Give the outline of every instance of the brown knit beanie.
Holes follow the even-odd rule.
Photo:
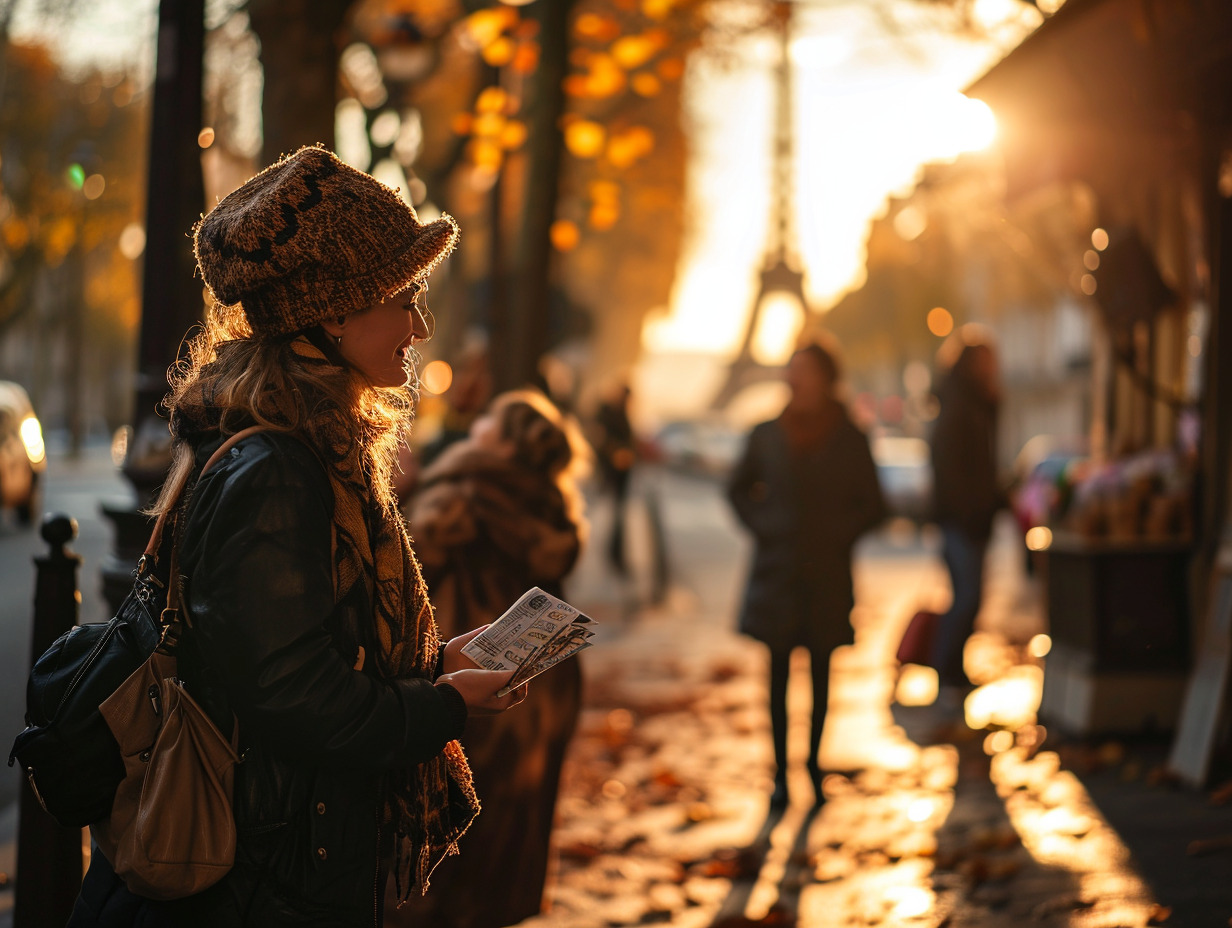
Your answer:
[[[394,190],[348,165],[323,147],[305,147],[265,169],[220,201],[195,227],[194,247],[202,278],[218,303],[241,304],[255,337],[267,337],[291,333],[358,311],[410,287],[415,280],[423,278],[455,247],[459,233],[455,220],[447,215],[424,226]]]

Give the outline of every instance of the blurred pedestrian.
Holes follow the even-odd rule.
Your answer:
[[[612,523],[606,552],[609,564],[615,572],[623,576],[628,572],[625,544],[626,505],[633,469],[637,459],[636,443],[629,415],[631,388],[626,382],[617,385],[609,396],[601,402],[596,412],[597,439],[596,446],[598,460],[604,485],[612,493],[613,505]]]
[[[192,695],[228,734],[235,718],[243,762],[235,766],[234,813],[238,836],[234,867],[219,883],[191,898],[159,903],[128,893],[101,852],[94,851],[70,925],[195,928],[368,925],[380,922],[391,868],[398,899],[424,890],[433,866],[451,852],[478,809],[469,769],[457,741],[468,716],[503,711],[521,695],[496,696],[510,675],[478,669],[459,652],[470,634],[441,644],[426,590],[393,497],[390,479],[398,436],[410,417],[411,348],[428,334],[424,305],[427,275],[454,247],[459,231],[448,215],[424,225],[394,191],[314,146],[278,162],[223,199],[195,230],[200,275],[216,300],[168,397],[175,463],[154,510],[172,512],[185,624],[177,651],[179,671]],[[202,466],[226,438],[256,424],[264,429],[242,439],[203,477]]]
[[[469,437],[451,446],[425,471],[406,509],[442,632],[493,622],[521,594],[534,585],[563,596],[562,583],[575,564],[584,539],[583,500],[574,480],[585,463],[585,444],[573,425],[540,392],[525,390],[501,394],[471,426]],[[433,893],[390,915],[391,924],[489,928],[513,924],[539,913],[549,865],[549,845],[562,761],[581,706],[581,663],[573,658],[539,677],[516,714],[470,722],[463,740],[485,808],[467,838],[485,852],[445,863],[433,877]]]
[[[982,600],[984,563],[995,512],[1004,505],[1004,495],[998,481],[996,461],[997,414],[1001,396],[997,355],[990,337],[982,327],[967,324],[951,337],[938,355],[940,407],[931,438],[931,454],[934,473],[934,517],[942,533],[944,560],[951,579],[953,597],[949,610],[939,618],[932,656],[941,688],[938,704],[947,709],[956,709],[970,684],[963,667],[963,646],[973,630]]]
[[[819,751],[828,698],[829,658],[835,647],[853,642],[850,614],[853,604],[851,550],[858,537],[884,519],[885,509],[867,438],[853,422],[837,395],[841,371],[834,351],[812,342],[794,353],[785,371],[791,397],[779,418],[755,426],[729,481],[728,496],[738,516],[754,537],[755,549],[740,619],[740,630],[768,645],[770,652],[770,708],[776,768],[772,808],[787,804],[787,723],[786,700],[790,655],[797,646],[809,650],[813,695],[811,738],[807,765],[818,802],[822,801]]]

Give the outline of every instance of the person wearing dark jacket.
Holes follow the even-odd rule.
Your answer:
[[[132,894],[96,848],[70,923],[71,928],[236,928],[359,928],[382,923],[386,879],[392,872],[399,899],[425,890],[432,869],[456,844],[479,808],[459,738],[469,715],[502,712],[526,694],[495,695],[510,675],[481,670],[459,653],[472,634],[443,643],[389,482],[400,432],[410,418],[411,347],[428,334],[422,303],[426,276],[453,248],[459,232],[449,216],[424,225],[393,191],[320,148],[304,148],[267,169],[221,201],[197,226],[194,242],[200,271],[216,302],[185,363],[175,372],[170,399],[174,463],[155,510],[173,513],[185,625],[177,654],[186,688],[225,732],[237,725],[242,761],[236,766],[233,805],[238,841],[233,869],[220,882],[190,898],[158,903]],[[256,424],[264,429],[240,441],[203,476],[202,465],[227,437]]]
[[[959,694],[969,684],[963,666],[963,646],[973,630],[982,599],[984,561],[995,513],[1003,504],[996,471],[996,424],[1000,393],[996,353],[981,329],[965,325],[943,349],[941,365],[949,367],[938,389],[940,407],[930,443],[934,478],[934,517],[942,533],[944,560],[950,575],[953,594],[950,609],[939,618],[932,657],[944,692]]]
[[[629,408],[632,392],[627,383],[620,383],[596,409],[595,422],[598,433],[596,448],[600,472],[605,486],[611,490],[613,502],[613,514],[607,549],[607,561],[616,574],[623,576],[629,572],[626,555],[625,526],[627,504],[634,466],[637,460],[636,440],[629,416]]]
[[[587,531],[576,477],[585,463],[584,441],[572,423],[540,392],[523,390],[500,394],[471,427],[469,437],[449,447],[424,472],[404,510],[415,530],[414,541],[442,628],[447,634],[496,620],[509,604],[534,585],[561,597],[563,582],[576,563]],[[467,838],[485,851],[444,862],[434,878],[433,892],[390,915],[392,924],[441,928],[494,928],[517,923],[540,913],[550,860],[550,841],[562,764],[581,709],[581,662],[575,657],[540,675],[518,711],[470,724],[463,741],[485,809]]]
[[[740,630],[767,645],[770,651],[770,705],[776,769],[772,807],[783,807],[787,801],[787,725],[786,698],[790,653],[798,646],[810,651],[813,701],[811,740],[807,765],[819,803],[822,772],[818,756],[827,705],[830,655],[836,647],[853,642],[850,612],[854,604],[850,556],[856,539],[885,518],[885,508],[868,442],[836,397],[840,369],[833,353],[815,342],[795,352],[786,369],[791,398],[779,418],[755,426],[729,481],[728,495],[738,517],[754,537],[755,549],[740,618]]]

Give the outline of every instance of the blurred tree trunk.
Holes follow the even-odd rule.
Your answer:
[[[334,127],[340,48],[340,30],[351,4],[349,0],[249,0],[248,8],[252,28],[261,42],[261,59],[264,70],[262,168],[302,146],[321,142],[333,150],[335,146]]]
[[[529,91],[527,175],[520,231],[517,236],[513,267],[506,278],[511,287],[504,316],[492,319],[492,340],[495,350],[497,389],[508,389],[537,381],[537,362],[549,346],[549,304],[552,292],[550,227],[556,216],[563,146],[560,121],[566,107],[562,83],[568,70],[568,24],[574,0],[539,0],[529,8],[540,27],[541,58]]]

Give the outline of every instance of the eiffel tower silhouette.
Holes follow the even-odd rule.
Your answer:
[[[772,211],[766,255],[760,275],[759,285],[737,355],[730,365],[724,383],[711,401],[711,409],[723,410],[739,392],[750,385],[781,378],[781,368],[764,364],[754,357],[752,349],[766,297],[775,292],[796,297],[804,313],[804,329],[812,314],[805,296],[798,256],[788,246],[793,231],[791,196],[793,185],[794,154],[793,137],[793,80],[790,57],[792,1],[778,0],[773,7],[773,20],[780,37],[780,53],[776,71],[776,121],[773,172]]]

